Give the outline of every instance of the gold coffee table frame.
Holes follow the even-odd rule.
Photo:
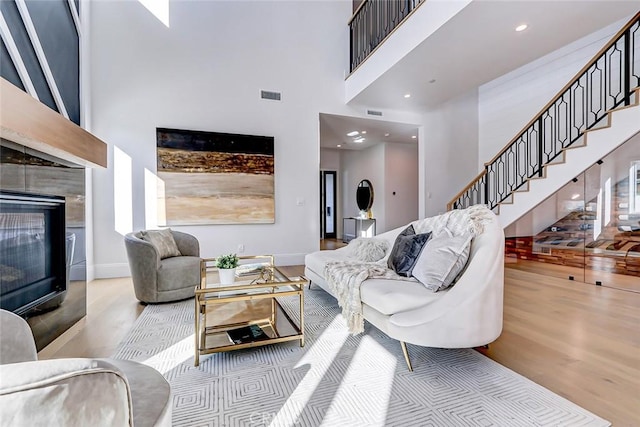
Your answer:
[[[215,282],[215,258],[206,258],[201,260],[201,282],[195,287],[195,352],[194,365],[199,367],[199,356],[203,355],[296,340],[300,340],[300,346],[304,347],[304,286],[309,280],[302,276],[290,278],[274,265],[274,258],[270,255],[239,257],[241,264],[236,274],[244,267],[246,272],[237,278],[233,285],[221,285]],[[234,343],[227,331],[257,324],[269,338],[259,340]],[[295,321],[280,303],[277,298],[299,296],[299,322]],[[257,261],[249,264],[253,269],[247,270],[247,261]]]

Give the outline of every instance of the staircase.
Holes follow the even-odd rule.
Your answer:
[[[448,209],[460,209],[476,204],[486,204],[498,214],[501,224],[506,227],[528,212],[571,180],[640,131],[640,12],[630,20],[575,77],[489,162],[485,163],[485,169],[448,203]]]

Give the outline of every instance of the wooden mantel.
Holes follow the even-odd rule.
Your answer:
[[[107,147],[106,143],[59,114],[21,90],[3,78],[0,78],[0,136],[5,139],[82,166],[89,167],[107,167]]]

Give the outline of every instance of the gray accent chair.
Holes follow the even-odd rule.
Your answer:
[[[170,386],[161,374],[153,368],[137,362],[112,359],[73,358],[38,360],[32,332],[25,320],[7,310],[0,310],[0,424],[13,426],[42,425],[108,427],[115,426],[171,426],[172,404]]]
[[[200,253],[198,240],[193,236],[186,233],[170,230],[178,248],[183,256],[161,259],[154,246],[141,238],[141,232],[129,233],[125,235],[125,247],[127,252],[136,298],[145,303],[160,303],[174,301],[194,297],[195,286],[200,282]]]

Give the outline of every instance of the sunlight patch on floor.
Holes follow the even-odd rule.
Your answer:
[[[364,336],[343,378],[323,421],[327,425],[349,424],[351,422],[369,426],[385,426],[390,397],[393,386],[397,362],[397,358],[369,336]],[[344,410],[345,401],[350,402],[348,415],[335,408],[341,405]]]
[[[298,385],[289,398],[271,421],[271,426],[293,426],[298,424],[298,419],[315,391],[345,343],[349,335],[347,328],[336,324],[345,321],[338,315],[305,353],[295,367],[301,368],[309,364],[309,370],[302,381]]]
[[[142,363],[151,367],[157,370],[164,375],[185,361],[194,357],[194,348],[195,338],[193,333],[187,337],[173,345],[149,358],[142,362]]]

